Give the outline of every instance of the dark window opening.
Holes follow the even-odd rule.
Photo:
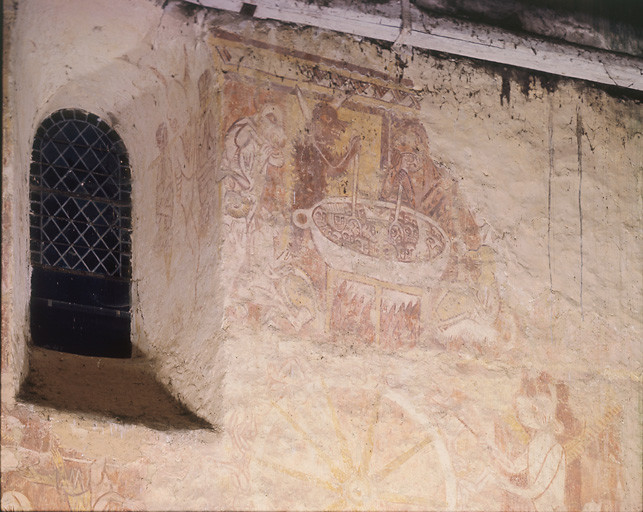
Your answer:
[[[254,14],[256,10],[257,6],[252,4],[247,3],[243,2],[239,13],[243,16],[252,17]]]
[[[131,199],[130,167],[126,149],[118,134],[97,116],[80,110],[62,110],[56,112],[42,122],[35,135],[30,170],[30,242],[32,273],[30,320],[32,342],[38,346],[76,354],[107,357],[130,357]]]

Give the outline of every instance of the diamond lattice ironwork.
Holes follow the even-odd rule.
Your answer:
[[[131,221],[130,216],[130,182],[128,161],[124,146],[118,135],[96,116],[79,111],[63,110],[56,113],[44,121],[37,133],[34,141],[31,170],[31,244],[33,264],[118,278],[129,278],[131,253],[130,248]]]

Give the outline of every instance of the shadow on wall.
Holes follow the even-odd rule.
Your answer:
[[[208,48],[194,50],[194,34],[184,30],[185,15],[170,5],[163,11],[162,22],[149,25],[150,36],[156,36],[154,53],[148,51],[148,37],[115,47],[124,53],[110,60],[88,61],[89,53],[55,54],[37,70],[28,69],[15,77],[18,84],[31,80],[38,86],[64,58],[78,72],[57,83],[51,83],[52,94],[45,101],[36,86],[19,95],[18,115],[36,125],[51,112],[61,108],[83,109],[95,113],[117,131],[130,155],[134,190],[132,196],[134,234],[132,238],[133,265],[131,299],[131,339],[135,354],[143,353],[155,362],[159,382],[145,370],[143,361],[122,361],[106,372],[102,366],[112,364],[100,359],[101,369],[96,368],[95,359],[74,358],[64,354],[46,357],[47,351],[30,350],[28,338],[19,340],[24,357],[2,356],[11,362],[32,359],[23,366],[30,372],[20,391],[21,399],[53,406],[59,409],[116,416],[128,422],[150,425],[160,429],[209,427],[187,413],[168,391],[195,410],[202,409],[201,397],[187,394],[185,383],[197,382],[202,373],[190,362],[193,336],[184,335],[185,330],[199,327],[201,318],[216,318],[216,304],[196,290],[206,279],[196,282],[196,272],[186,277],[185,269],[196,268],[209,276],[215,263],[214,256],[206,260],[194,246],[206,235],[193,229],[196,217],[201,231],[208,229],[208,242],[216,238],[216,222],[207,223],[193,211],[192,200],[207,193],[212,205],[216,194],[197,183],[209,168],[195,149],[194,133],[207,133],[202,124],[195,122],[203,110],[215,112],[214,106],[205,109],[199,92],[216,88],[208,73],[201,73],[201,68],[212,60]],[[173,211],[191,219],[187,230],[173,225],[174,246],[152,247],[157,224],[145,214],[156,207],[154,194],[149,192],[148,184],[162,169],[157,163],[164,158],[173,159],[173,168],[191,176],[172,183]],[[187,321],[175,305],[187,301],[175,296],[182,293],[204,304],[215,304],[209,311],[192,322]],[[162,119],[167,120],[169,137],[169,157],[159,145],[155,132]],[[165,264],[167,255],[172,255],[171,268],[178,277],[171,284],[156,270]],[[182,381],[174,376],[164,376],[159,368],[185,368],[187,377]],[[77,47],[96,43],[84,39],[84,31],[74,31]],[[132,12],[130,17],[145,26],[140,12]],[[102,30],[105,34],[113,28],[106,20]],[[18,54],[24,42],[19,40],[15,47]],[[18,227],[29,237],[27,225]],[[36,42],[47,41],[47,32]],[[176,351],[166,350],[168,346],[182,348]],[[59,374],[70,373],[66,382]],[[17,263],[28,269],[27,260]],[[21,324],[16,331],[26,331]],[[217,344],[211,343],[213,353]]]
[[[18,398],[22,401],[75,413],[114,418],[124,423],[138,424],[158,430],[180,430],[213,429],[212,425],[192,413],[161,385],[150,372],[148,362],[143,359],[118,359],[87,357],[39,348],[31,348],[29,372]]]

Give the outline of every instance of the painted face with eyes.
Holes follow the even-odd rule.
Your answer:
[[[550,397],[540,394],[534,397],[521,395],[516,400],[516,410],[520,423],[527,428],[534,430],[539,430],[545,427],[552,419],[555,413],[555,407]]]
[[[420,167],[420,160],[417,154],[408,152],[402,152],[401,155],[401,168],[406,171],[412,173],[417,172]]]
[[[336,109],[330,105],[323,103],[318,103],[313,110],[313,129],[315,138],[320,141],[329,144],[335,143],[346,129],[347,123],[339,119]]]

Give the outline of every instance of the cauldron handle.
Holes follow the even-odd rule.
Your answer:
[[[311,211],[307,209],[298,209],[293,212],[292,217],[293,223],[301,229],[309,229],[311,222]]]

